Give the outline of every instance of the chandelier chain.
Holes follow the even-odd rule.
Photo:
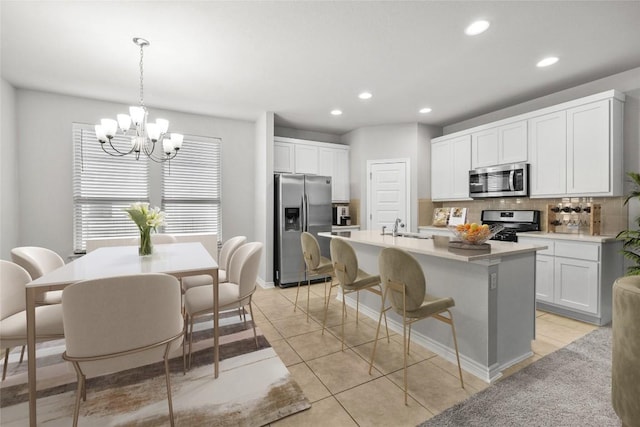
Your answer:
[[[143,52],[144,44],[140,44],[140,65],[139,63],[140,69],[140,104],[143,108],[144,106],[144,102],[143,81]]]

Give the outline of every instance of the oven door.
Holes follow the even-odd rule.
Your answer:
[[[473,198],[500,197],[524,197],[528,196],[528,164],[513,164],[472,170],[469,173],[469,195]]]

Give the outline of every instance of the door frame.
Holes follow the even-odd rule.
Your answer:
[[[404,163],[405,167],[405,201],[406,217],[404,221],[407,231],[410,227],[411,221],[411,183],[410,158],[398,158],[396,159],[389,159],[367,160],[366,178],[367,186],[367,200],[366,219],[367,229],[371,229],[372,212],[371,199],[372,201],[371,193],[372,169],[373,165],[377,164],[400,163]]]

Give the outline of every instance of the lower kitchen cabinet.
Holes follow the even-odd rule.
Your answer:
[[[605,325],[611,321],[611,296],[613,281],[624,274],[623,259],[620,253],[621,243],[616,241],[596,242],[582,242],[563,239],[546,239],[519,237],[519,243],[545,245],[548,249],[538,252],[536,259],[536,303],[538,308],[583,321],[600,325]]]

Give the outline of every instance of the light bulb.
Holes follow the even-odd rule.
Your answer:
[[[184,136],[181,134],[175,133],[171,133],[171,141],[173,146],[175,150],[179,150],[181,148]]]
[[[168,130],[169,125],[169,121],[165,119],[156,119],[156,123],[158,126],[161,134],[166,134]]]
[[[159,126],[155,123],[148,123],[146,128],[149,139],[153,142],[157,142],[160,136],[160,130]]]
[[[143,107],[131,106],[129,109],[131,118],[133,122],[136,126],[140,125],[144,120],[145,116],[145,110]]]
[[[101,125],[95,125],[95,129],[96,137],[100,143],[104,143],[108,140],[107,139],[106,135]]]
[[[173,143],[171,139],[164,139],[163,142],[163,150],[165,153],[165,154],[169,155],[173,149]]]
[[[120,128],[123,133],[125,133],[129,130],[131,123],[131,118],[129,115],[125,114],[118,114],[117,116],[117,120]]]
[[[112,119],[103,119],[101,120],[102,130],[103,130],[106,137],[110,139],[114,137],[117,131],[118,125],[117,121]]]

